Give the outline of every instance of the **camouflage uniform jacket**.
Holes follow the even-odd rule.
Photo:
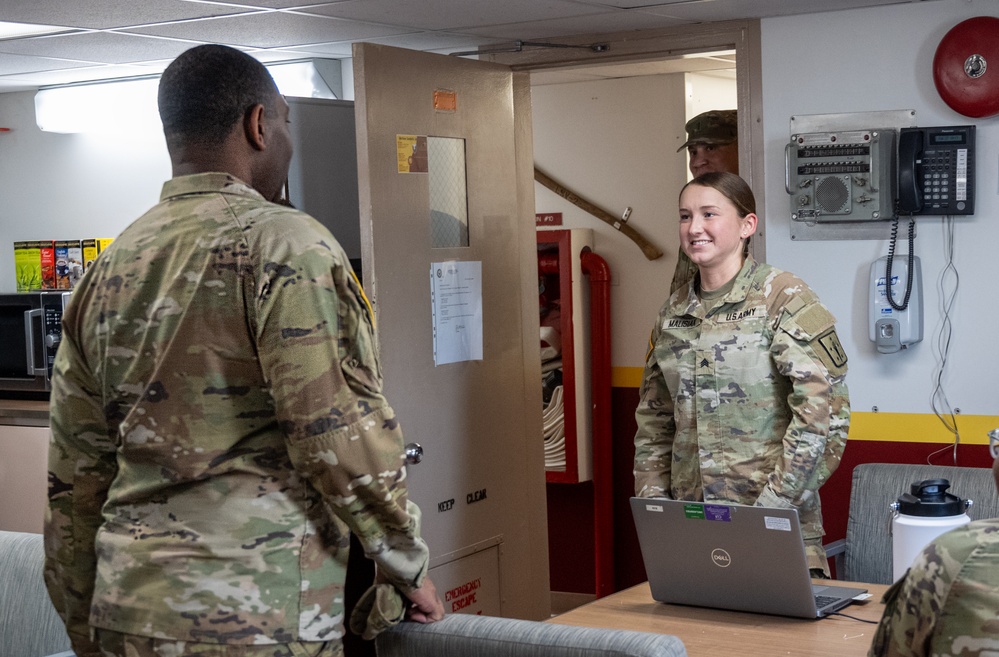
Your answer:
[[[418,509],[407,500],[402,436],[397,419],[384,398],[371,311],[344,252],[330,233],[307,214],[265,201],[255,190],[225,173],[208,173],[175,178],[165,183],[160,203],[126,229],[85,275],[65,312],[63,341],[57,353],[52,390],[49,502],[45,531],[47,587],[77,649],[88,644],[88,625],[128,634],[207,643],[251,644],[338,640],[342,634],[344,581],[350,531],[356,534],[381,573],[406,592],[423,583],[429,553],[419,534]]]
[[[917,558],[906,575],[887,591],[884,598],[886,608],[869,653],[870,657],[911,657],[950,656],[975,657],[999,654],[999,518],[972,522],[942,535],[927,546]]]
[[[652,333],[638,404],[635,467],[636,495],[797,508],[809,554],[809,567],[823,568],[821,512],[817,491],[839,464],[849,427],[849,401],[845,383],[846,359],[835,333],[834,318],[800,278],[748,258],[727,294],[708,312],[696,294],[696,280],[672,295],[662,309]]]

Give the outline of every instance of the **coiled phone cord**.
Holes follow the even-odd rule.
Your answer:
[[[892,227],[886,263],[886,293],[889,303],[893,309],[901,311],[907,309],[911,293],[913,281],[915,219],[910,213],[909,218],[908,245],[908,267],[906,279],[906,288],[901,305],[895,301],[892,292],[892,267],[897,238],[899,218],[896,214]]]

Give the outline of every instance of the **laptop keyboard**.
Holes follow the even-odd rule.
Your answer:
[[[830,596],[816,595],[814,596],[816,608],[821,610],[821,609],[828,605],[840,600],[840,597]]]

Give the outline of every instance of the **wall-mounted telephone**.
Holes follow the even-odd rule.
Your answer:
[[[974,177],[975,125],[920,128],[902,128],[899,133],[898,152],[898,213],[902,215],[969,215],[974,213],[975,181]]]

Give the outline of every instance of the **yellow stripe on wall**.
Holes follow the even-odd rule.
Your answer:
[[[926,443],[953,443],[954,436],[934,414],[856,412],[852,412],[849,440]],[[956,420],[962,444],[988,444],[987,432],[999,426],[999,416],[983,415],[956,415]],[[624,388],[640,388],[644,368],[628,367],[614,367],[612,371],[612,386]]]
[[[918,414],[854,412],[851,417],[849,440],[862,440],[892,442],[935,443],[953,443],[954,437],[935,414]],[[988,431],[999,427],[999,416],[977,415],[956,415],[955,417],[962,444],[988,444]]]
[[[612,387],[629,388],[639,388],[641,385],[644,368],[640,367],[612,367]]]

